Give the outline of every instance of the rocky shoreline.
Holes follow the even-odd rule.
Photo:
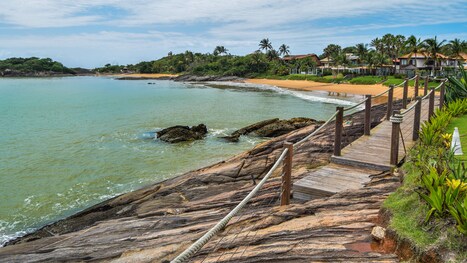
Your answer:
[[[228,212],[254,187],[255,181],[261,178],[273,164],[281,151],[285,141],[294,142],[298,141],[317,128],[317,123],[270,140],[255,147],[251,150],[224,161],[111,199],[10,242],[6,247],[0,249],[0,261],[15,262],[64,261],[168,262],[200,236]],[[303,203],[293,199],[293,204],[282,208],[277,206],[281,179],[277,173],[243,211],[231,221],[225,230],[196,255],[194,263],[208,258],[206,262],[262,262],[266,261],[281,262],[324,261],[371,262],[397,262],[397,257],[391,252],[384,251],[376,245],[375,250],[370,236],[371,228],[377,223],[380,203],[399,185],[399,179],[387,174],[375,175],[370,182],[371,187],[341,193],[329,198],[318,199]],[[330,124],[294,152],[293,179],[298,179],[308,170],[327,163],[332,151],[334,126]],[[359,112],[345,118],[352,124],[345,127],[343,142],[344,146],[363,134],[363,113]],[[373,126],[385,115],[385,107],[381,105],[372,108]]]

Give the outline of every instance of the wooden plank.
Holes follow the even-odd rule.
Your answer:
[[[301,179],[294,183],[294,197],[303,200],[307,200],[326,197],[341,191],[363,187],[370,179],[369,175],[378,173],[378,171],[386,171],[394,167],[390,165],[390,154],[392,123],[386,120],[370,131],[371,136],[363,136],[350,144],[341,150],[341,156],[332,155],[330,164],[311,171]],[[399,162],[405,157],[406,153],[416,143],[412,139],[413,133],[413,129],[415,111],[413,110],[406,114],[400,128],[406,149],[404,149],[404,145],[400,139],[399,142],[398,157],[397,162]],[[428,101],[424,101],[421,105],[421,122],[427,119],[429,114],[428,107],[430,106]]]

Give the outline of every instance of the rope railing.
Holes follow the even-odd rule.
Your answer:
[[[363,104],[367,101],[367,98],[365,98],[365,99],[350,107],[342,109],[345,111],[348,111],[354,109]]]
[[[392,87],[389,88],[383,92],[373,96],[372,95],[372,99],[374,99],[379,97],[387,93],[388,93],[391,88]]]
[[[428,98],[428,96],[429,98],[432,92],[433,94],[434,90],[433,88],[431,91],[426,94],[426,95],[422,97],[422,100],[424,100]]]
[[[392,104],[393,88],[405,85],[411,80],[416,79],[417,75],[410,79],[407,79],[398,85],[392,85],[385,91],[379,94],[373,96],[367,95],[365,99],[348,108],[338,107],[335,113],[331,116],[321,125],[307,136],[292,145],[291,143],[285,143],[284,148],[276,161],[263,178],[246,197],[215,225],[206,232],[202,237],[197,240],[189,247],[170,262],[175,263],[185,262],[198,252],[206,243],[222,230],[237,213],[254,197],[283,161],[285,166],[291,166],[292,161],[293,149],[299,147],[305,142],[315,135],[336,118],[336,130],[335,145],[340,149],[340,139],[343,122],[343,112],[354,109],[366,102],[365,119],[365,135],[370,135],[369,129],[371,128],[369,124],[371,107],[371,99],[379,97],[389,92],[388,101],[388,119],[394,124],[399,125],[398,129],[400,130],[400,125],[403,121],[404,116],[415,108],[415,114],[419,116],[422,99],[430,98],[430,105],[433,105],[434,96],[434,92],[445,84],[446,78],[435,88],[431,89],[431,91],[422,98],[418,97],[416,102],[402,112],[390,116],[389,113],[392,109]],[[397,160],[397,155],[393,156],[393,150],[391,147],[391,164]],[[287,170],[290,178],[291,167],[283,168],[285,172]],[[288,193],[282,189],[282,195],[290,195],[290,188]],[[336,153],[336,148],[334,155],[340,156],[340,150]],[[429,115],[430,117],[434,111],[431,108]],[[419,129],[414,126],[414,141],[415,139],[415,130]],[[441,93],[444,93],[444,88],[441,88]],[[283,201],[281,198],[281,206]]]
[[[403,116],[405,115],[416,107],[419,102],[418,100],[417,102],[413,103],[410,107],[404,110],[399,114]]]
[[[270,170],[249,194],[228,214],[223,218],[219,222],[200,238],[184,251],[171,261],[171,263],[180,263],[185,262],[188,260],[196,253],[211,239],[221,230],[225,227],[230,220],[243,208],[260,189],[273,173],[284,159],[288,153],[288,149],[285,148]]]
[[[326,122],[315,130],[310,134],[301,140],[295,143],[294,146],[298,148],[302,144],[317,133],[325,126],[331,122],[337,115],[340,112],[336,111]]]

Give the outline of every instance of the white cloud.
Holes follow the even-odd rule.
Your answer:
[[[210,52],[217,45],[224,45],[234,54],[243,54],[257,50],[259,40],[266,37],[270,38],[275,46],[286,43],[291,46],[292,52],[320,52],[327,43],[337,43],[343,46],[366,42],[377,36],[374,32],[388,29],[445,23],[467,23],[467,18],[464,14],[467,6],[467,1],[463,0],[444,1],[428,0],[421,4],[419,0],[396,0],[392,1],[368,0],[354,1],[342,0],[314,1],[281,0],[277,1],[263,0],[234,0],[228,1],[196,0],[162,0],[158,1],[142,0],[24,0],[20,1],[4,1],[0,9],[0,24],[10,28],[11,34],[0,34],[0,55],[10,54],[20,56],[32,55],[52,57],[78,65],[95,66],[110,62],[129,63],[161,57],[169,51],[182,52],[188,49],[200,52]],[[78,33],[69,33],[68,28],[74,26],[81,26]],[[60,28],[50,32],[46,35],[41,34],[43,28]],[[97,32],[96,27],[106,29]],[[350,21],[347,25],[341,21]],[[12,26],[18,30],[11,31]]]

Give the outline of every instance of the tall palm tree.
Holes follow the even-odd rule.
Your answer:
[[[355,46],[356,52],[357,56],[358,54],[359,60],[360,62],[364,61],[368,52],[368,44],[360,43]]]
[[[223,54],[227,54],[228,50],[229,49],[227,49],[223,46],[216,46],[216,47],[213,52],[213,53],[215,56]]]
[[[424,40],[424,47],[427,52],[428,52],[430,57],[433,61],[433,65],[432,69],[434,74],[434,72],[440,59],[440,56],[438,55],[441,51],[446,40],[439,42],[438,43],[437,36],[433,37],[435,38],[431,38]]]
[[[279,48],[279,54],[283,56],[289,55],[290,53],[289,46],[285,44],[282,44]]]
[[[372,46],[377,52],[381,53],[383,50],[383,44],[381,39],[377,38],[376,38],[371,41],[370,46]]]
[[[415,55],[423,50],[423,43],[420,39],[419,37],[418,39],[413,35],[411,35],[405,42],[405,47],[409,54],[408,60],[409,60]],[[417,59],[415,59],[415,67],[417,67]]]
[[[271,50],[273,49],[272,44],[269,40],[268,38],[264,38],[266,39],[262,39],[259,44],[260,50],[264,50],[266,51]]]
[[[394,38],[394,46],[393,55],[392,59],[396,59],[400,56],[403,49],[405,45],[406,39],[406,37],[402,35],[396,35]]]
[[[454,57],[459,57],[460,55],[464,50],[466,45],[467,45],[465,41],[461,41],[460,39],[456,38],[453,40],[449,41],[449,44],[447,44],[448,51],[451,56]]]

